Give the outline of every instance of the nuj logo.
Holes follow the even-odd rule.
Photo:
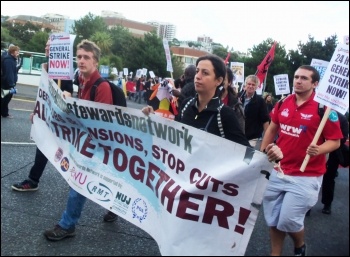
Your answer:
[[[128,205],[130,204],[131,200],[131,198],[126,195],[122,193],[118,192],[115,198],[124,203]]]

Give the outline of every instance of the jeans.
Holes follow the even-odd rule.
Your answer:
[[[77,224],[82,212],[82,210],[84,206],[86,201],[86,197],[80,194],[74,190],[75,189],[70,188],[66,209],[63,213],[61,219],[58,224],[58,225],[64,229],[68,229],[75,228],[76,223]]]
[[[42,175],[48,160],[44,154],[37,148],[36,147],[36,152],[34,165],[32,167],[29,174],[29,179],[36,183],[39,183],[39,181]]]
[[[136,93],[135,102],[138,101],[138,103],[142,103],[141,102],[144,96],[144,91],[137,91]]]

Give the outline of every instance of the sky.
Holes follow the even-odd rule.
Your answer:
[[[349,1],[272,1],[249,1],[243,2],[237,1],[208,1],[204,2],[190,1],[110,1],[89,1],[85,2],[75,1],[1,1],[1,15],[9,16],[20,15],[30,15],[40,17],[48,13],[53,13],[67,16],[72,19],[79,19],[90,13],[100,16],[103,9],[120,13],[127,19],[141,22],[154,21],[170,23],[176,26],[176,38],[181,41],[189,40],[196,41],[198,36],[208,36],[216,43],[220,43],[231,50],[244,52],[270,38],[285,46],[286,50],[296,50],[299,41],[304,44],[308,42],[308,35],[312,36],[315,40],[323,42],[327,38],[337,34],[339,43],[343,43],[344,36],[349,35]]]

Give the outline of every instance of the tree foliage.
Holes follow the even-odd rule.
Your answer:
[[[72,28],[75,35],[76,34],[81,40],[84,39],[91,39],[92,36],[97,32],[104,32],[108,31],[107,26],[102,18],[103,17],[93,15],[92,13],[89,13],[79,20],[75,21],[75,23]]]
[[[29,42],[28,42],[26,50],[28,51],[35,52],[42,52],[44,49],[47,41],[49,37],[49,33],[40,31],[33,35],[33,36]]]
[[[96,31],[91,37],[91,41],[95,42],[97,46],[101,49],[101,54],[104,55],[111,53],[110,49],[112,44],[112,40],[110,34],[106,32],[102,31]]]

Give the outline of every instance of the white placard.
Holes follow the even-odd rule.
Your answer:
[[[129,68],[123,68],[124,74],[126,76],[129,74],[128,69]]]
[[[146,76],[147,74],[147,70],[148,69],[144,68],[142,70],[142,75]]]
[[[149,71],[150,77],[153,78],[155,77],[155,75],[153,71]]]
[[[333,55],[331,60],[327,68],[323,78],[318,85],[314,100],[331,108],[343,114],[345,114],[348,109],[349,105],[349,46],[345,44],[339,44],[336,48]]]
[[[231,65],[231,69],[235,77],[235,81],[234,79],[233,84],[240,83],[244,83],[244,63],[238,62],[231,62],[230,65]]]
[[[278,95],[289,94],[290,92],[289,82],[288,78],[288,74],[281,74],[273,76],[274,80],[275,90],[275,94]]]
[[[48,63],[49,73],[48,71],[49,78],[56,79],[67,80],[71,80],[74,78],[73,55],[73,45],[76,35],[71,35],[68,33],[52,33],[50,36],[49,58]]]

